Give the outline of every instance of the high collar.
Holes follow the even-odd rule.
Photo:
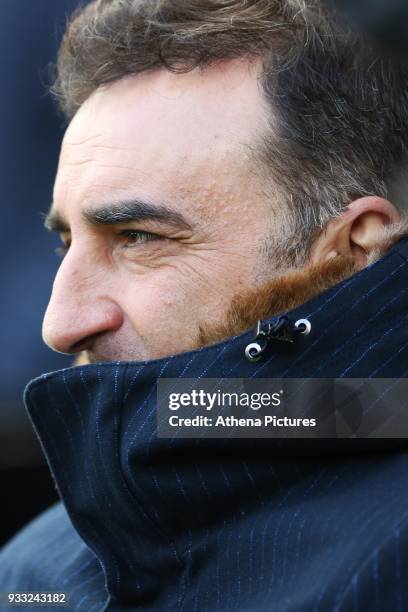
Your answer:
[[[387,449],[382,441],[334,441],[266,440],[220,439],[160,439],[156,437],[156,380],[162,377],[371,377],[406,376],[407,318],[407,295],[406,291],[408,240],[401,240],[385,256],[364,270],[287,313],[290,319],[308,318],[312,325],[312,332],[292,345],[277,342],[264,361],[254,364],[244,357],[245,346],[254,338],[251,331],[206,348],[147,362],[113,362],[73,367],[43,375],[27,384],[24,397],[29,415],[42,447],[60,495],[75,528],[99,559],[105,572],[108,591],[115,600],[149,602],[160,602],[166,610],[165,598],[182,593],[187,571],[196,572],[202,561],[199,541],[205,540],[214,526],[239,520],[275,492],[277,479],[270,479],[276,462],[283,462],[282,490],[291,485],[291,480],[299,478],[299,472],[290,468],[290,462],[300,456],[317,463],[322,460],[322,454],[364,452]],[[396,440],[389,443],[391,450],[406,442]]]

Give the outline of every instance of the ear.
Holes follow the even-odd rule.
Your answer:
[[[325,228],[313,244],[310,256],[311,263],[323,263],[339,255],[352,256],[357,270],[364,268],[370,259],[370,255],[375,249],[384,227],[400,220],[400,215],[396,208],[388,201],[382,198],[374,196],[370,196],[357,199],[350,204],[342,214],[328,222]]]

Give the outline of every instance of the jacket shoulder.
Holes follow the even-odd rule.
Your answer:
[[[90,553],[89,549],[85,545],[73,527],[63,504],[60,502],[53,505],[31,521],[10,540],[2,549],[0,553],[0,591],[17,590],[21,591],[46,589],[54,590],[61,585],[61,578],[71,564],[75,564],[82,550],[86,549]]]
[[[106,604],[107,593],[105,587],[105,576],[99,561],[93,552],[82,540],[73,526],[63,503],[59,502],[53,505],[30,522],[8,542],[0,552],[0,593],[15,592],[51,592],[66,593],[69,609],[88,610],[92,608],[103,610]],[[36,612],[49,612],[50,606],[37,606]],[[0,604],[0,612],[8,611],[15,608],[5,607]],[[30,610],[32,605],[24,606],[19,609]]]

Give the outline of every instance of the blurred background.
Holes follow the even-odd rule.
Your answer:
[[[23,405],[22,392],[27,382],[42,373],[71,365],[72,359],[53,352],[44,345],[41,338],[41,323],[59,261],[54,252],[59,240],[45,231],[40,211],[46,212],[50,205],[64,123],[47,92],[49,81],[49,63],[55,60],[57,49],[64,30],[66,18],[78,4],[78,0],[0,0],[0,43],[2,95],[0,99],[0,161],[2,206],[1,241],[1,293],[0,310],[1,332],[0,405],[0,484],[3,500],[0,527],[0,545],[10,538],[21,526],[58,498],[53,483]]]

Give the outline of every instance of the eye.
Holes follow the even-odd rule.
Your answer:
[[[131,248],[145,243],[154,241],[163,240],[162,236],[141,230],[125,230],[121,232],[120,231],[120,235],[126,238],[126,244],[123,246],[126,248]]]
[[[141,230],[124,230],[117,234],[125,239],[124,248],[132,248],[145,243],[155,241],[164,240],[163,237],[153,233]],[[68,242],[54,249],[56,254],[60,258],[64,258],[68,251],[70,247],[70,242]]]

